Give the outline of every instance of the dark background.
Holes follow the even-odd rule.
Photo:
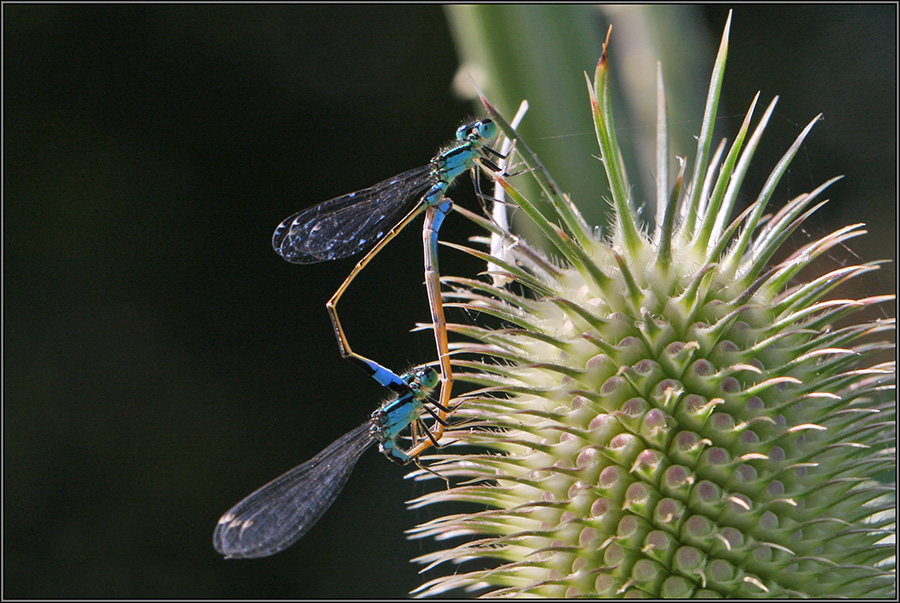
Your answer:
[[[280,220],[306,206],[373,183],[427,161],[474,109],[450,92],[457,61],[441,6],[6,6],[4,10],[4,597],[401,597],[424,580],[407,560],[435,549],[432,542],[407,541],[402,531],[435,516],[438,509],[406,511],[403,502],[427,491],[373,451],[364,456],[341,497],[313,531],[288,551],[261,561],[223,561],[210,547],[214,523],[231,504],[364,421],[383,396],[379,387],[339,356],[323,304],[354,265],[351,260],[298,268],[283,261],[270,248],[271,233]],[[769,130],[771,157],[759,155],[758,183],[804,125],[818,112],[826,114],[799,153],[775,206],[839,173],[847,176],[825,195],[834,200],[796,236],[795,246],[847,223],[865,221],[874,233],[850,244],[863,261],[895,257],[896,196],[896,11],[893,5],[868,6],[738,7],[733,26],[725,87],[727,136],[732,136],[755,90],[782,96]],[[418,226],[393,242],[344,297],[343,323],[356,350],[397,369],[434,358],[431,334],[408,332],[416,321],[427,321]],[[859,296],[893,291],[892,265],[857,285]],[[448,251],[441,256],[443,273],[473,274],[482,267]],[[701,14],[715,48],[727,10],[709,6]],[[473,233],[470,224],[450,219],[441,238],[460,242]],[[847,250],[834,251],[833,262],[860,262]],[[453,197],[473,208],[466,185]],[[598,37],[608,23],[598,16]]]

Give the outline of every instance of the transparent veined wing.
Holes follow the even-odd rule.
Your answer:
[[[343,258],[356,254],[376,243],[406,214],[412,204],[435,180],[432,167],[427,165],[403,173],[365,189],[326,201],[290,216],[277,227],[273,236],[273,248],[287,261],[298,264],[305,264]]]
[[[213,542],[215,550],[229,558],[251,558],[268,556],[284,550],[306,534],[332,504],[345,484],[360,456],[374,441],[368,422],[338,439],[311,459],[262,487],[231,508],[219,521],[214,531]]]

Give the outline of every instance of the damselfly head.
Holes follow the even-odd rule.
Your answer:
[[[483,119],[462,126],[458,128],[456,136],[459,141],[464,142],[480,141],[482,142],[494,138],[497,134],[497,125],[490,119]]]
[[[403,374],[401,378],[415,392],[426,396],[439,382],[439,374],[431,367],[426,366],[413,369]]]

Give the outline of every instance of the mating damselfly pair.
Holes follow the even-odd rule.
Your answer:
[[[367,422],[335,441],[312,459],[258,489],[223,515],[214,532],[214,549],[229,558],[263,557],[279,552],[297,541],[317,522],[334,501],[362,453],[377,440],[381,452],[397,463],[408,463],[441,438],[449,413],[453,379],[440,288],[437,253],[438,232],[453,203],[445,195],[450,185],[460,175],[470,169],[477,189],[479,165],[495,171],[489,156],[504,157],[486,145],[497,133],[497,126],[487,118],[462,126],[456,132],[457,144],[434,157],[428,165],[408,171],[366,189],[331,199],[290,216],[276,228],[272,241],[274,249],[289,263],[306,264],[349,257],[371,247],[326,304],[342,356],[354,362],[383,386],[390,388],[395,396],[376,410]],[[423,228],[425,280],[441,374],[430,368],[419,368],[400,375],[351,350],[337,314],[337,303],[354,278],[384,246],[422,212],[426,212]],[[407,431],[411,440],[411,448],[401,449],[399,442]],[[441,386],[438,401],[428,399],[439,380]],[[423,411],[434,419],[430,427],[421,420]]]

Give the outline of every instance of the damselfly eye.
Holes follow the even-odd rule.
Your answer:
[[[434,388],[439,383],[439,376],[437,372],[429,366],[418,370],[416,376],[416,381],[419,385],[421,389],[427,392]]]
[[[471,132],[477,128],[479,122],[474,122],[459,127],[456,133],[456,136],[459,141],[466,141],[470,136]]]
[[[497,135],[497,126],[491,119],[484,119],[477,123],[477,129],[475,133],[476,136],[484,140],[489,140],[493,138]]]

